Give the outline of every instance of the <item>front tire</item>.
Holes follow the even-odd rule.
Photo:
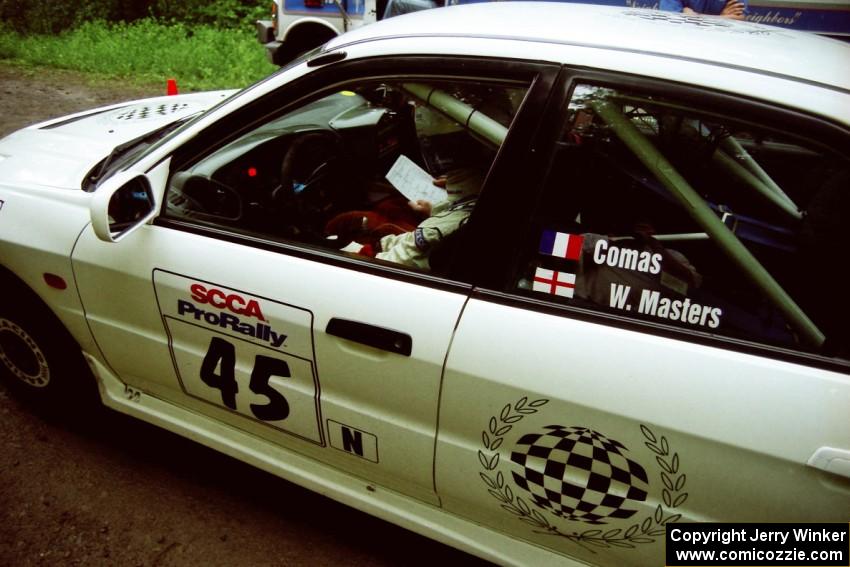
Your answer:
[[[0,305],[0,378],[14,394],[30,402],[52,410],[73,411],[82,405],[91,406],[97,398],[94,380],[78,346],[54,315],[43,305],[32,300],[21,301],[18,295],[17,302]]]

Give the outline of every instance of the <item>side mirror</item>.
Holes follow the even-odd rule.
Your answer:
[[[144,174],[128,171],[117,173],[95,192],[90,207],[92,226],[98,238],[107,242],[116,242],[153,218],[156,213],[156,205],[150,182]]]

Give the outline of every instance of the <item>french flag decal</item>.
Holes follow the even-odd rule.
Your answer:
[[[579,260],[581,254],[584,237],[579,235],[574,235],[545,229],[541,235],[539,253],[572,260]]]
[[[576,278],[575,274],[550,270],[538,266],[535,271],[534,279],[532,285],[532,290],[565,297],[570,298],[574,297]]]

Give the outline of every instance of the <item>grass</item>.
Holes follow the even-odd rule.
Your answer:
[[[164,82],[165,78],[176,78],[181,91],[194,91],[245,87],[277,69],[266,60],[263,47],[257,42],[251,30],[226,30],[205,26],[190,28],[182,24],[164,24],[148,19],[130,24],[109,24],[102,22],[85,23],[79,27],[57,36],[35,35],[21,35],[0,27],[0,59],[10,59],[19,64],[52,67],[84,72],[107,78],[117,78],[134,85],[146,85]]]

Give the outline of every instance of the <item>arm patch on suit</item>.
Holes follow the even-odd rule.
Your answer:
[[[430,244],[425,237],[423,228],[418,227],[414,231],[414,241],[417,248],[422,251],[426,251],[430,246]]]

